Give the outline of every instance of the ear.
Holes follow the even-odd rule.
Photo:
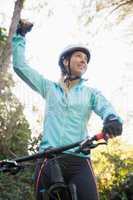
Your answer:
[[[63,63],[65,67],[66,66],[67,68],[68,64],[68,59],[64,59]]]

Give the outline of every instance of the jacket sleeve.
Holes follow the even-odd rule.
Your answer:
[[[41,96],[45,98],[49,87],[52,83],[52,82],[46,79],[35,70],[29,66],[28,65],[25,60],[25,42],[26,44],[25,38],[20,35],[14,35],[12,41],[13,60],[13,66],[14,70],[22,80],[26,82],[31,88],[41,94]]]
[[[118,117],[118,119],[122,124],[122,119],[120,118],[111,104],[98,90],[93,89],[92,96],[92,107],[93,111],[103,119],[103,122],[106,118],[106,117],[110,115],[111,114],[116,115],[114,116]]]

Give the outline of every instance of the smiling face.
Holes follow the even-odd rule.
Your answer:
[[[87,60],[87,55],[84,53],[80,51],[75,51],[72,55],[70,59],[70,63],[71,75],[76,76],[81,76],[86,72],[87,68],[87,62],[88,58]],[[64,62],[65,67],[68,69],[69,61],[69,59],[65,59]]]

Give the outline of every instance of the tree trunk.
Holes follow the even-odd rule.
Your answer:
[[[9,33],[8,36],[7,41],[3,49],[1,50],[0,55],[0,71],[1,75],[4,75],[8,70],[10,64],[11,52],[11,43],[12,37],[16,30],[17,25],[20,19],[20,15],[23,7],[24,1],[25,0],[16,0],[13,13],[13,16],[11,20],[11,24],[9,29]],[[0,82],[0,92],[1,94],[1,90],[4,89],[4,83],[1,79]]]

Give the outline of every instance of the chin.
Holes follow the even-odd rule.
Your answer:
[[[81,76],[86,72],[79,70],[76,71],[72,73],[74,74],[72,75],[77,76]]]
[[[82,76],[82,73],[75,73],[75,76]]]
[[[80,70],[80,72],[75,75],[77,76],[81,76],[86,72],[81,72]]]

